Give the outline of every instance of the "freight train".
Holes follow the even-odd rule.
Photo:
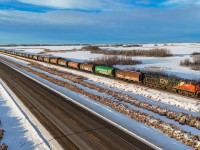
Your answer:
[[[200,83],[196,81],[191,81],[179,78],[165,76],[139,72],[140,71],[121,70],[111,67],[94,64],[82,63],[71,61],[65,58],[46,55],[44,55],[29,53],[22,52],[10,50],[3,50],[2,52],[27,58],[36,60],[61,66],[62,66],[75,69],[92,73],[106,76],[122,80],[126,80],[130,82],[140,83],[146,85],[144,86],[148,86],[161,89],[173,91],[180,94],[190,96],[192,97],[196,97],[200,98]]]

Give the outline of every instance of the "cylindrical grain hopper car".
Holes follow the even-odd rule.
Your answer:
[[[31,59],[34,57],[32,56],[34,55],[30,54],[29,53],[28,58],[32,58]]]
[[[94,72],[95,67],[94,69],[95,66],[92,64],[80,64],[80,70],[82,70],[90,72]]]
[[[63,59],[59,59],[58,62],[59,65],[63,66],[67,66],[68,62],[67,60]]]
[[[50,63],[54,64],[58,64],[58,58],[53,57],[51,58],[50,59]]]
[[[72,68],[79,69],[79,63],[77,62],[68,62],[68,67]]]
[[[50,63],[48,62],[50,62],[50,58],[52,58],[48,56],[44,56],[44,62]]]
[[[25,54],[25,57],[28,58],[29,56],[29,54]]]
[[[33,59],[37,60],[38,59],[38,55],[33,55]]]
[[[26,57],[26,53],[22,53],[21,57],[22,55],[22,57]]]
[[[23,53],[21,52],[20,51],[19,56],[21,56],[22,58]]]
[[[117,70],[115,75],[117,79],[118,78],[123,79],[135,82],[141,82],[142,80],[142,73],[133,71],[125,70]]]
[[[44,56],[38,56],[38,60],[40,61],[44,61]]]

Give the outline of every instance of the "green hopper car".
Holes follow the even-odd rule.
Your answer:
[[[103,66],[95,66],[95,73],[102,75],[104,75],[111,76],[111,77],[115,76],[115,68]]]

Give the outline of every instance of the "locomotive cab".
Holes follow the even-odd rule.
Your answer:
[[[191,81],[190,84],[196,87],[196,91],[199,92],[200,92],[200,82],[195,81]]]

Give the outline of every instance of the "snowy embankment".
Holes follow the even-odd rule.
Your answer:
[[[33,126],[32,121],[31,123],[31,118],[28,118],[28,117],[19,106],[14,99],[11,98],[7,91],[1,83],[0,85],[0,119],[2,124],[1,126],[5,131],[4,138],[0,142],[2,143],[6,143],[8,146],[9,150],[14,150],[18,149],[23,150],[31,149],[42,150],[46,150],[50,149],[48,144],[45,141],[44,137],[38,131],[36,126]]]
[[[158,131],[146,125],[133,120],[126,116],[118,112],[117,112],[110,108],[98,102],[92,100],[86,97],[71,91],[65,88],[63,88],[41,78],[31,73],[18,68],[20,70],[42,82],[63,93],[71,97],[78,102],[99,113],[109,119],[124,127],[130,131],[131,131],[156,144],[165,149],[175,149],[173,148],[180,149],[190,149],[190,148],[173,139],[172,139]],[[111,82],[112,81],[114,81],[119,84],[124,85],[118,81],[113,80],[85,73],[81,73],[82,74],[87,75],[87,77],[96,78],[98,78],[98,80],[105,80],[110,81],[110,82],[109,87],[110,85],[115,83]],[[75,72],[75,74],[80,74],[80,72],[79,71],[71,70],[66,68],[56,67],[69,72]],[[194,133],[199,132],[195,129],[193,130],[188,128],[187,130],[190,132]],[[6,57],[13,60],[17,62],[18,60],[10,57]],[[142,96],[140,96],[141,101],[146,99]],[[148,112],[146,112],[155,116],[157,116],[155,114]],[[172,123],[169,120],[162,118],[166,121]],[[22,64],[26,66],[26,64],[21,63],[23,62],[18,62],[18,63]],[[122,88],[126,88],[127,83],[125,83],[126,85]],[[58,78],[53,75],[49,75],[56,78]],[[47,65],[53,67],[55,65]],[[154,135],[156,135],[160,138],[155,138],[157,137]],[[97,93],[92,92],[96,95]],[[158,102],[156,102],[160,104],[162,103]],[[104,85],[102,84],[102,86],[106,86]],[[154,103],[153,100],[152,103]],[[98,83],[97,81],[96,84]]]

